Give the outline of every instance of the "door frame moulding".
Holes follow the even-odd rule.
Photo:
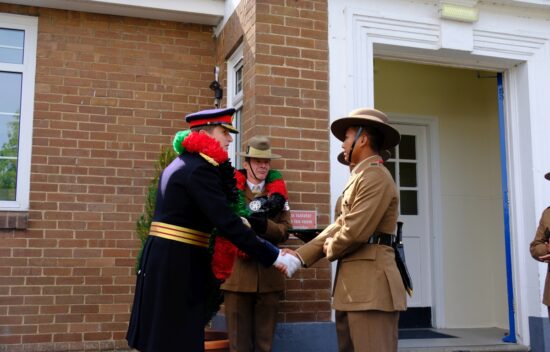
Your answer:
[[[540,287],[534,276],[529,274],[527,268],[537,270],[535,262],[529,264],[526,258],[536,209],[543,209],[545,201],[550,195],[543,182],[544,171],[535,169],[533,165],[544,165],[544,154],[534,146],[548,146],[543,130],[548,130],[550,123],[544,121],[544,111],[550,111],[550,103],[541,93],[550,89],[550,68],[543,63],[550,62],[549,40],[538,33],[531,35],[525,32],[505,32],[506,28],[486,30],[479,24],[469,29],[472,40],[472,51],[463,51],[441,48],[442,27],[446,24],[441,19],[416,17],[412,20],[393,13],[372,12],[361,8],[344,7],[343,18],[336,18],[335,22],[346,22],[345,27],[335,34],[331,34],[329,44],[331,50],[339,52],[345,51],[347,55],[332,54],[331,92],[338,91],[334,99],[342,99],[331,110],[332,119],[360,106],[374,106],[374,92],[373,67],[374,57],[385,59],[402,60],[419,63],[498,71],[504,71],[507,152],[509,185],[513,262],[517,333],[520,342],[529,343],[528,315],[533,315],[533,304],[540,296],[523,292],[525,288]],[[435,321],[441,323],[446,320],[441,307],[436,307]],[[339,145],[332,140],[331,151],[337,150]],[[435,283],[444,278],[435,276]]]

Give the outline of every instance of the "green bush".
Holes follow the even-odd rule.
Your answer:
[[[135,266],[136,272],[139,268],[140,260],[145,242],[149,233],[151,224],[153,218],[159,178],[162,171],[168,165],[178,156],[172,148],[166,148],[162,150],[155,164],[155,173],[153,178],[150,182],[147,191],[147,196],[145,202],[145,210],[143,214],[141,214],[136,223],[136,229],[138,236],[141,241],[141,248],[137,257],[137,261]]]

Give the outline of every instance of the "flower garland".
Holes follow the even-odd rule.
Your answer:
[[[288,201],[288,192],[284,181],[281,173],[277,170],[269,170],[268,174],[266,178],[266,190],[268,194],[268,197],[276,193],[281,194]],[[245,197],[244,193],[246,188],[246,183],[247,177],[244,170],[235,170],[236,187],[244,198]]]
[[[190,153],[198,153],[215,166],[217,166],[229,160],[227,152],[222,148],[217,140],[205,133],[192,132],[188,130],[177,132],[173,142],[173,146],[175,151],[180,154],[186,151]]]
[[[281,173],[277,170],[269,170],[266,179],[266,184],[265,185],[268,197],[276,193],[280,194],[288,202],[288,192],[283,178]],[[247,177],[246,174],[246,170],[235,170],[236,188],[238,189],[239,197],[244,200],[246,198],[245,194]],[[250,257],[242,251],[237,249],[237,255],[243,259],[247,259]]]

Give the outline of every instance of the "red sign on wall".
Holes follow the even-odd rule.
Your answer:
[[[316,211],[292,210],[291,211],[291,218],[292,228],[299,229],[313,229],[317,228],[316,220],[317,216]]]

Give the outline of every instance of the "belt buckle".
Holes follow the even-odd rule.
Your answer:
[[[377,236],[377,242],[376,242],[379,246],[381,241],[381,236]]]

